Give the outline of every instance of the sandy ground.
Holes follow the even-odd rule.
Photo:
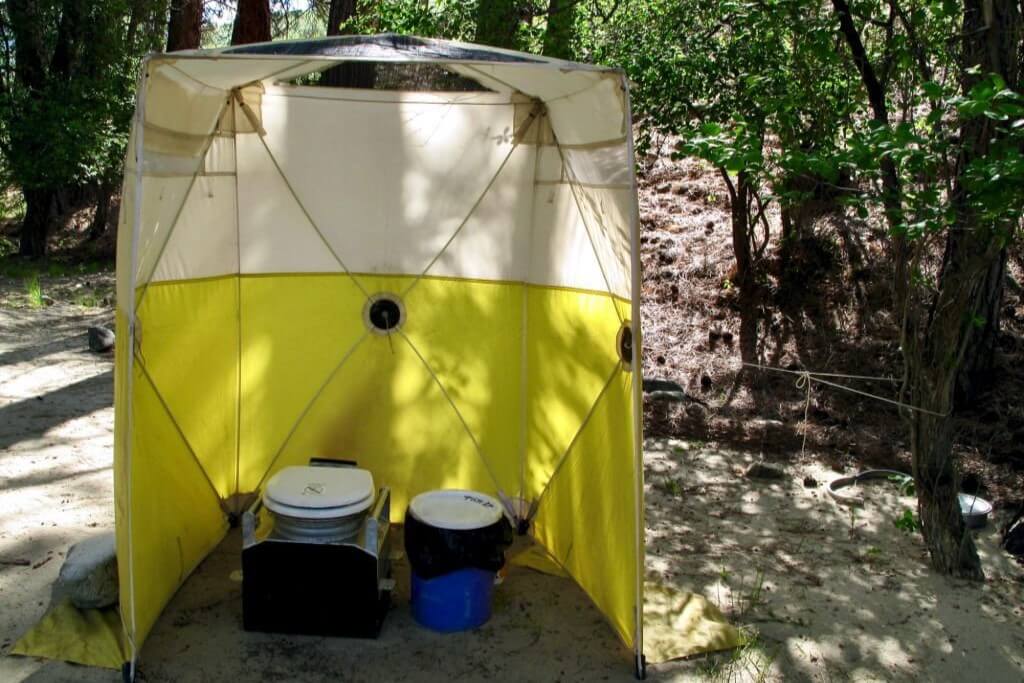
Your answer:
[[[1024,680],[1024,577],[1021,569],[998,550],[993,525],[977,534],[988,578],[980,587],[938,577],[927,571],[921,540],[897,529],[892,522],[906,504],[888,484],[870,487],[865,507],[841,508],[821,492],[820,485],[837,474],[818,465],[790,466],[781,481],[751,481],[740,474],[754,456],[692,441],[649,439],[647,446],[648,577],[703,593],[753,635],[752,645],[733,653],[650,667],[651,680],[975,680],[1016,681]],[[246,633],[241,630],[240,585],[231,578],[239,563],[237,536],[229,536],[172,600],[142,652],[144,681],[374,680],[632,680],[628,656],[586,597],[570,582],[514,568],[498,593],[493,621],[473,633],[440,637],[415,626],[409,614],[401,573],[396,604],[377,642]],[[43,614],[64,553],[74,540],[112,526],[112,359],[87,351],[85,327],[110,320],[110,311],[58,304],[42,309],[0,309],[0,654]],[[115,673],[1,654],[1,681],[114,681]]]

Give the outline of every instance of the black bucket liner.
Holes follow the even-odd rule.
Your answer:
[[[495,523],[478,529],[456,530],[438,528],[420,521],[409,510],[405,517],[404,544],[410,565],[417,575],[425,579],[430,579],[463,569],[474,568],[497,572],[505,563],[505,551],[513,542],[513,529],[504,516]]]

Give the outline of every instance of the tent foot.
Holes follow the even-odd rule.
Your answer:
[[[121,671],[123,683],[135,683],[137,679],[137,671],[132,662],[123,662]]]
[[[642,654],[638,654],[635,661],[635,676],[637,680],[646,680],[646,657]]]

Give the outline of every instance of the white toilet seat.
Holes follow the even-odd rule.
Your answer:
[[[268,481],[263,496],[264,505],[273,513],[295,518],[314,519],[324,519],[346,517],[364,512],[373,504],[375,493],[372,475],[366,470],[350,467],[294,466],[281,469]]]

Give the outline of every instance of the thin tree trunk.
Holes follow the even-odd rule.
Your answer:
[[[750,239],[750,214],[749,210],[751,194],[755,189],[751,187],[746,171],[740,171],[737,175],[735,184],[724,169],[719,169],[726,185],[730,200],[732,244],[736,262],[733,283],[738,289],[740,309],[740,348],[742,361],[752,363],[756,362],[757,334],[757,285],[753,270],[753,258]]]
[[[203,0],[172,0],[170,6],[167,35],[167,52],[191,49],[196,49],[200,48],[203,10]]]
[[[269,0],[238,0],[231,41],[231,45],[241,45],[245,44],[271,41],[270,29],[271,19]]]
[[[1000,329],[1008,251],[1004,248],[987,270],[981,291],[981,299],[978,307],[974,312],[974,316],[981,326],[973,336],[974,341],[967,349],[957,381],[955,392],[956,406],[966,406],[978,399],[980,395],[991,386],[994,380],[995,357]]]
[[[513,49],[517,47],[517,34],[520,21],[518,0],[479,0],[477,12],[476,42],[482,44],[505,48]]]
[[[20,236],[19,255],[36,258],[45,256],[47,251],[47,238],[54,215],[55,191],[49,188],[22,190],[26,204],[26,213],[22,224]]]
[[[330,87],[342,87],[372,89],[376,82],[376,65],[370,62],[345,62],[324,71],[321,77],[321,84]],[[343,35],[342,25],[357,16],[358,8],[357,0],[331,0],[328,17],[327,36]]]
[[[106,232],[110,214],[110,204],[116,186],[110,182],[104,181],[99,184],[96,191],[96,210],[88,230],[87,239],[90,241],[96,240]]]
[[[543,44],[543,54],[552,57],[569,60],[573,58],[572,44],[574,36],[577,0],[550,0],[547,15],[547,24]]]

